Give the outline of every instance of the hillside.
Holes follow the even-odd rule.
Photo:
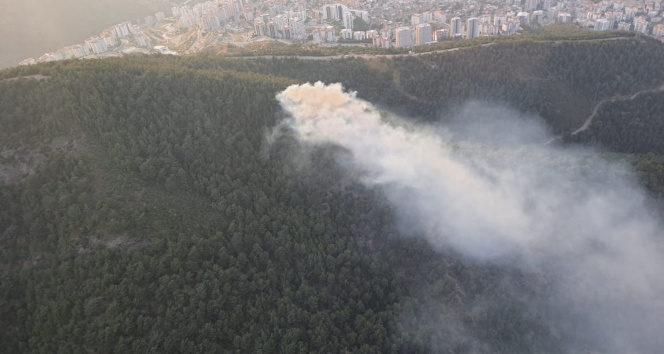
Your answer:
[[[288,135],[270,145],[267,136],[285,114],[274,96],[292,84],[310,81],[339,82],[376,106],[424,122],[443,121],[469,101],[497,102],[543,118],[548,127],[568,140],[570,131],[581,126],[599,101],[657,87],[664,83],[664,45],[646,39],[628,38],[615,40],[578,42],[533,40],[409,57],[312,61],[293,59],[242,60],[206,54],[185,57],[139,56],[103,60],[58,62],[0,71],[0,264],[0,340],[3,352],[330,352],[543,353],[605,350],[602,338],[577,334],[582,319],[572,328],[547,322],[546,311],[531,306],[548,297],[548,279],[537,272],[472,261],[451,250],[438,251],[421,239],[403,236],[393,208],[379,191],[365,186],[338,165],[340,149],[320,145],[299,156],[300,143]],[[664,193],[664,161],[658,136],[664,92],[653,91],[629,100],[615,100],[602,105],[590,129],[571,138],[578,142],[598,142],[614,154],[596,155],[583,161],[584,168],[594,169],[596,161],[619,159],[630,162],[649,191],[653,211]],[[45,79],[7,79],[41,73]]]

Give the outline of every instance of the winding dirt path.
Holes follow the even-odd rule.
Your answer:
[[[623,101],[630,101],[635,99],[642,94],[646,93],[659,92],[664,91],[664,84],[663,84],[655,88],[639,91],[631,95],[627,95],[615,96],[605,99],[597,103],[594,108],[592,112],[586,119],[583,125],[579,128],[572,132],[571,135],[575,135],[588,129],[596,116],[599,109],[602,105],[608,102]]]
[[[46,81],[50,78],[49,76],[45,76],[41,74],[33,74],[35,75],[22,76],[5,79],[0,81],[16,81],[22,79],[31,80],[42,81]]]

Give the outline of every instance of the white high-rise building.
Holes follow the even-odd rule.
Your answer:
[[[627,22],[619,22],[618,25],[618,30],[623,31],[629,31],[631,27],[631,24]]]
[[[430,11],[426,11],[421,14],[421,22],[419,23],[425,23],[432,22],[433,20],[433,15]]]
[[[267,34],[266,24],[260,18],[256,18],[254,22],[254,32],[256,36],[263,36]]]
[[[69,57],[77,58],[86,56],[86,54],[85,50],[83,46],[79,44],[72,46],[66,48]]]
[[[336,38],[334,28],[333,26],[327,26],[323,29],[326,35],[324,37],[326,42],[331,43],[332,43],[336,42]]]
[[[664,24],[659,24],[653,27],[653,35],[657,37],[664,37]]]
[[[642,16],[640,16],[634,19],[634,31],[642,33],[647,33],[647,29],[648,21]]]
[[[446,23],[447,21],[446,13],[443,11],[438,10],[433,13],[433,19],[435,22],[442,23]]]
[[[248,6],[244,6],[243,9],[243,14],[245,18],[245,20],[249,22],[254,20],[254,12],[252,7]]]
[[[348,40],[352,39],[353,35],[353,31],[350,29],[343,29],[340,31],[340,35],[341,39]]]
[[[421,14],[417,13],[411,15],[411,25],[415,26],[421,23],[423,23],[422,16]]]
[[[152,48],[153,45],[151,39],[146,35],[142,33],[140,34],[135,36],[134,38],[136,42],[137,46],[142,47]]]
[[[572,18],[572,16],[568,13],[560,13],[558,16],[558,21],[561,23],[570,23]]]
[[[350,10],[351,13],[357,18],[359,18],[366,22],[369,22],[370,20],[368,11],[362,10]]]
[[[325,6],[324,4],[322,11],[322,15],[323,19],[327,20],[331,20],[335,18],[335,17],[334,13],[335,9],[333,5],[326,4]]]
[[[91,53],[98,54],[106,52],[108,50],[106,45],[103,39],[99,37],[95,36],[96,37],[91,37],[86,40],[85,43],[86,46]]]
[[[206,31],[215,32],[213,31],[218,31],[220,29],[220,25],[219,21],[213,12],[207,12],[202,15],[201,20],[202,26]]]
[[[280,27],[278,27],[276,23],[273,21],[272,21],[266,24],[266,33],[269,37],[276,38],[278,37],[279,33],[278,28],[282,28]]]
[[[443,29],[438,29],[440,30],[436,30],[433,35],[433,39],[436,41],[440,41],[444,39],[449,37],[449,33],[448,31]]]
[[[292,35],[293,39],[301,39],[305,37],[306,35],[304,20],[296,17],[292,17],[290,21],[291,31],[292,29]]]
[[[533,11],[533,20],[539,24],[543,24],[544,14],[542,10],[536,10],[538,11]]]
[[[352,13],[350,12],[345,12],[343,16],[344,27],[347,29],[353,29],[353,25],[354,17]]]
[[[479,37],[480,33],[479,32],[479,22],[477,18],[473,17],[472,17],[467,20],[466,32],[467,30],[466,38],[468,39],[472,39],[478,37]]]
[[[459,17],[455,17],[451,19],[449,31],[450,31],[450,35],[453,39],[456,36],[461,36],[462,34],[461,24],[461,20]]]
[[[610,29],[609,26],[609,21],[605,19],[600,19],[596,21],[595,20],[594,29],[596,31],[606,31]]]
[[[116,36],[115,31],[106,31],[101,34],[101,37],[104,41],[108,49],[116,46],[117,44]]]
[[[287,39],[291,39],[292,37],[292,30],[291,26],[284,26],[282,29],[282,34],[283,38]]]
[[[412,39],[412,32],[410,28],[408,27],[401,27],[396,30],[396,47],[399,48],[411,47],[413,46]]]
[[[181,16],[180,7],[179,7],[176,6],[171,8],[172,14],[174,18],[179,18]]]
[[[334,6],[334,10],[335,14],[334,15],[334,19],[339,20],[343,20],[344,18],[344,14],[348,12],[348,8],[345,5],[341,4],[335,4]]]
[[[196,23],[196,21],[194,17],[190,15],[186,14],[184,14],[180,17],[179,22],[179,26],[182,28],[188,28],[195,25]]]
[[[275,16],[274,21],[277,24],[278,28],[283,28],[281,27],[285,26],[289,25],[289,20],[286,15],[282,14]]]
[[[425,44],[432,41],[432,31],[431,27],[429,23],[424,23],[416,26],[415,30],[416,36],[415,44],[420,45]]]
[[[323,38],[321,36],[321,31],[319,28],[315,28],[312,32],[312,37],[315,44],[320,44],[323,42]]]
[[[374,47],[380,47],[382,46],[382,42],[383,38],[378,35],[377,35],[373,37],[372,38],[372,43]]]
[[[130,23],[128,22],[124,22],[115,26],[115,29],[117,36],[122,38],[127,37],[130,35],[129,27]]]
[[[502,34],[505,35],[512,35],[516,34],[516,32],[520,27],[520,20],[516,19],[513,18],[502,24],[501,29]]]

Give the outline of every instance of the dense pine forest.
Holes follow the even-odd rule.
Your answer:
[[[574,335],[573,329],[551,328],[528,307],[529,299],[545,297],[546,285],[537,275],[470,262],[452,252],[437,253],[422,240],[402,237],[385,197],[348,177],[336,163],[334,147],[316,147],[303,158],[293,159],[299,144],[287,136],[269,146],[266,137],[284,115],[274,96],[291,84],[318,81],[339,83],[381,108],[422,122],[443,121],[468,101],[496,102],[542,117],[562,145],[589,144],[604,150],[596,159],[623,159],[633,166],[655,209],[664,195],[664,149],[661,138],[664,92],[653,90],[664,84],[664,45],[645,37],[595,41],[527,40],[418,56],[310,61],[291,58],[245,60],[206,53],[193,56],[131,56],[115,59],[58,62],[0,70],[0,352],[72,353],[181,352],[319,352],[551,353],[580,351],[602,345]],[[604,99],[589,130],[571,135]],[[646,90],[636,98],[610,100]]]

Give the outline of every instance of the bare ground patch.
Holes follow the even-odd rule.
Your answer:
[[[90,245],[100,245],[109,249],[114,249],[122,247],[127,247],[127,249],[132,251],[147,247],[149,245],[149,241],[135,238],[131,238],[124,234],[106,234],[99,238],[95,237],[88,238]]]
[[[1,80],[9,82],[12,81],[17,81],[21,79],[31,80],[42,81],[47,81],[51,78],[49,76],[45,76],[41,74],[33,74],[35,75],[21,76],[20,76],[12,78]]]
[[[71,157],[75,157],[86,156],[90,154],[89,148],[85,143],[85,137],[79,137],[71,138],[67,137],[60,137],[52,139],[49,143],[43,144],[37,148],[29,149],[24,147],[13,149],[6,149],[0,150],[0,181],[9,184],[21,183],[25,177],[35,172],[37,168],[51,156],[56,153],[61,153]]]

